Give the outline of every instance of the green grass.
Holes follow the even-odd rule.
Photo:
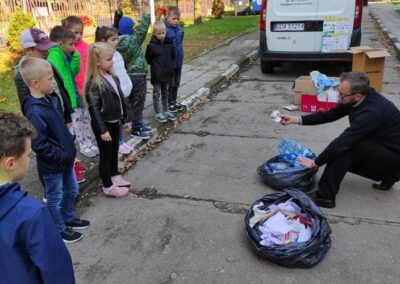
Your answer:
[[[232,38],[258,29],[259,15],[252,16],[226,16],[219,20],[212,18],[203,18],[203,24],[199,25],[193,25],[193,21],[189,20],[183,20],[184,24],[185,36],[184,40],[185,62],[187,62],[200,54],[209,50]],[[14,82],[14,72],[10,57],[6,51],[0,49],[0,109],[16,112],[20,110]],[[149,33],[143,45],[143,49],[145,49],[151,37]],[[85,39],[89,42],[93,42],[93,37]]]

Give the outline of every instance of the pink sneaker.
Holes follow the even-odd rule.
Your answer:
[[[114,185],[112,186],[107,188],[103,187],[103,191],[105,195],[112,197],[120,198],[125,197],[128,195],[129,189],[125,187],[119,187]]]
[[[126,146],[125,147],[127,150],[128,148],[130,152],[131,152],[135,149],[128,144],[129,143],[127,143],[122,144]]]
[[[119,153],[125,155],[129,154],[131,151],[124,145],[126,144],[123,144],[119,146]]]
[[[131,185],[131,183],[123,179],[124,178],[120,175],[116,175],[116,176],[111,177],[111,179],[113,183],[113,185],[117,186],[118,187],[130,187]]]

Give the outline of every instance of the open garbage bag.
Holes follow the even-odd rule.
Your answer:
[[[314,266],[322,260],[328,251],[331,245],[331,229],[325,217],[317,205],[304,193],[296,189],[289,189],[284,191],[266,195],[262,199],[255,201],[247,212],[245,218],[245,229],[250,240],[259,254],[274,263],[284,266],[294,268],[310,268]],[[288,206],[296,207],[302,212],[297,215],[306,219],[304,222],[308,222],[309,231],[305,232],[301,240],[301,236],[297,236],[297,240],[291,240],[285,243],[279,243],[279,241],[270,241],[265,243],[264,231],[260,227],[268,222],[271,217],[260,216],[262,210],[267,210],[281,206],[287,206],[289,200],[293,204]],[[284,230],[284,225],[274,227]],[[273,224],[269,224],[273,230]]]
[[[297,141],[289,139],[281,139],[278,146],[280,154],[268,160],[258,167],[257,172],[264,182],[272,188],[278,190],[288,189],[293,187],[306,192],[313,189],[315,181],[315,175],[318,169],[316,168],[310,169],[303,166],[297,162],[298,158],[305,156],[306,158],[314,159],[315,155],[311,150],[300,145]]]

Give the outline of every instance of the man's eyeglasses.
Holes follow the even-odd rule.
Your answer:
[[[356,93],[344,94],[340,92],[339,93],[339,94],[341,98],[342,99],[346,97],[352,96],[358,94]]]

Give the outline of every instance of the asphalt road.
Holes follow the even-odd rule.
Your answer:
[[[327,125],[310,127],[300,126],[283,127],[270,120],[269,113],[292,102],[291,86],[296,77],[317,70],[335,77],[343,70],[335,64],[288,64],[273,75],[262,75],[258,61],[247,68],[234,82],[219,92],[186,122],[176,128],[166,141],[149,153],[126,174],[125,178],[132,182],[134,194],[122,200],[106,198],[99,193],[91,198],[83,217],[92,220],[92,228],[86,229],[84,240],[68,246],[72,256],[78,283],[302,283],[398,283],[400,279],[399,263],[400,253],[397,243],[400,232],[400,183],[389,192],[381,192],[373,189],[369,180],[350,174],[346,176],[338,196],[336,209],[324,209],[332,228],[332,247],[323,261],[312,269],[288,269],[273,264],[257,256],[249,243],[244,230],[244,213],[252,202],[266,194],[274,192],[260,181],[255,170],[263,162],[276,154],[279,138],[293,138],[318,153],[349,124],[346,119]],[[396,61],[394,57],[387,59],[383,94],[400,106],[400,75],[393,70]],[[363,24],[363,45],[383,46],[376,31],[367,17]]]

